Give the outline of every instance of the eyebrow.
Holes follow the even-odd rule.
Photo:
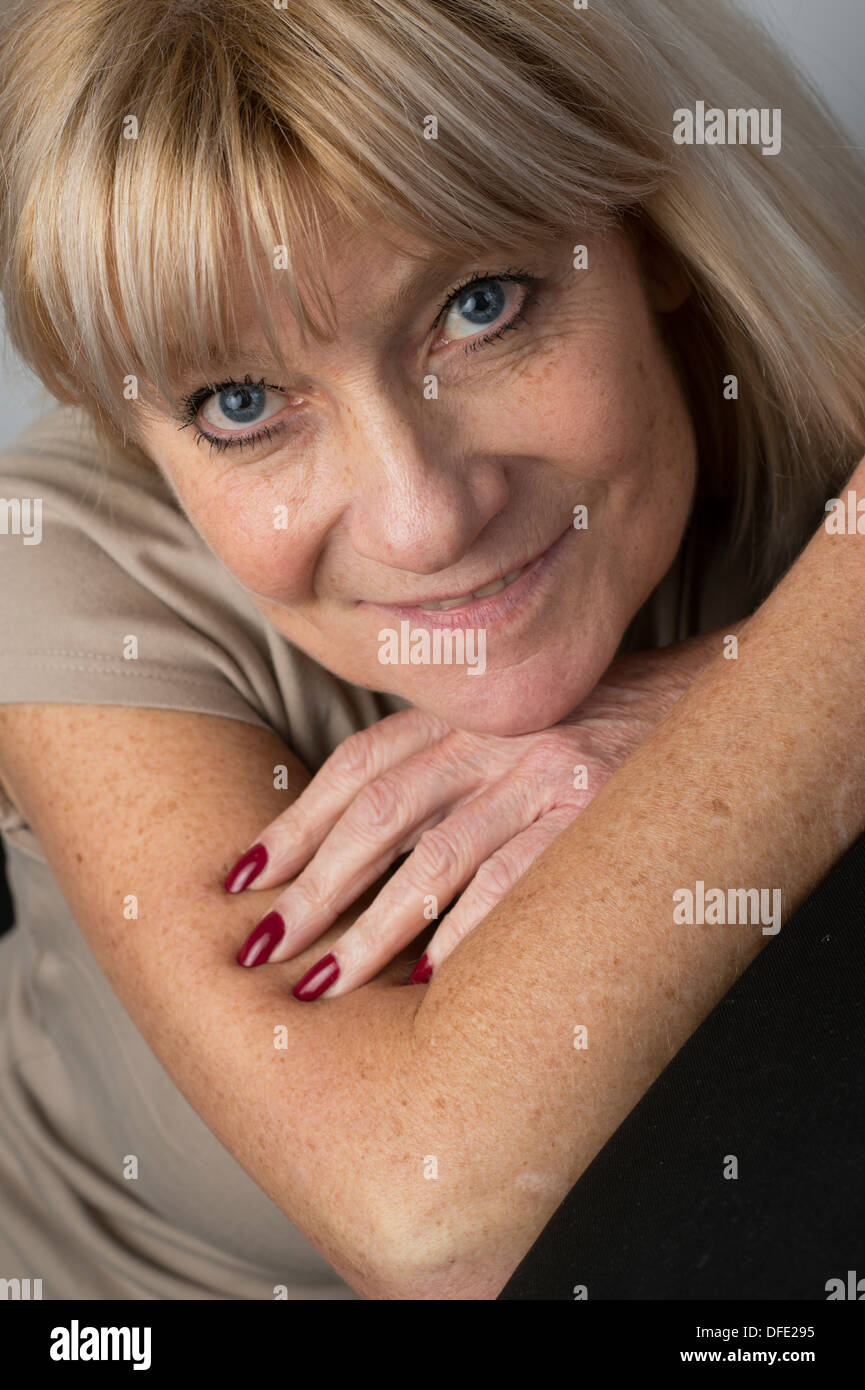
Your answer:
[[[434,285],[452,285],[461,266],[467,269],[471,264],[481,274],[486,273],[477,261],[471,261],[464,255],[453,254],[423,262],[387,297],[377,310],[384,318],[392,318],[414,303],[424,294],[432,291]],[[226,357],[224,345],[213,343],[207,345],[204,369],[213,379],[228,371],[229,363],[254,361],[262,371],[267,364],[274,371],[282,369],[270,356],[270,349],[264,337],[253,336],[242,343]],[[177,380],[177,389],[185,395],[194,384],[201,380],[199,367],[180,369]]]
[[[382,307],[386,317],[394,317],[401,310],[407,307],[419,297],[421,293],[431,289],[436,284],[446,280],[450,284],[460,267],[468,267],[469,261],[466,255],[451,255],[422,263],[384,302]]]

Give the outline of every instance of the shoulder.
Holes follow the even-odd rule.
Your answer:
[[[54,494],[75,497],[81,492],[93,494],[96,480],[109,489],[130,489],[171,497],[157,465],[131,443],[124,445],[101,432],[85,410],[77,407],[59,405],[45,411],[0,450],[0,483],[8,494],[8,483],[19,479],[50,490]]]
[[[0,704],[65,703],[136,705],[226,715],[272,729],[281,707],[264,618],[242,586],[220,564],[187,519],[158,469],[133,450],[125,450],[100,434],[82,410],[64,407],[46,413],[0,454],[0,648],[5,652],[0,677]]]
[[[68,544],[73,533],[79,531],[92,546],[117,559],[140,543],[170,537],[175,545],[209,557],[207,548],[185,516],[157,465],[132,444],[125,446],[100,432],[84,410],[73,407],[58,407],[43,414],[0,452],[0,484],[7,535],[21,537],[21,547],[4,546],[7,558],[31,546],[39,548],[39,567],[48,569],[48,559],[60,541]]]

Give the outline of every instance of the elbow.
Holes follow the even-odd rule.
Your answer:
[[[365,1299],[394,1301],[454,1301],[495,1300],[533,1240],[518,1237],[514,1231],[492,1231],[487,1224],[480,1230],[456,1208],[443,1215],[440,1209],[431,1212],[427,1203],[415,1204],[411,1211],[396,1212],[391,1192],[387,1211],[377,1223],[379,1238],[373,1267],[367,1267],[359,1281],[348,1280]]]
[[[496,1299],[512,1273],[512,1269],[501,1270],[494,1261],[481,1256],[473,1260],[467,1260],[455,1254],[450,1258],[429,1260],[424,1258],[422,1253],[411,1253],[403,1249],[394,1253],[393,1257],[380,1262],[374,1275],[369,1274],[353,1285],[364,1298],[381,1301],[491,1301]]]

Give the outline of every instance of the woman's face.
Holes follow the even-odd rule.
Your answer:
[[[396,693],[459,728],[513,735],[548,726],[568,714],[593,687],[613,657],[628,623],[673,562],[686,523],[695,480],[695,443],[687,409],[655,317],[679,304],[685,289],[667,262],[618,228],[588,237],[573,234],[525,256],[489,254],[483,263],[418,263],[372,232],[333,239],[326,269],[337,312],[337,333],[323,345],[302,336],[290,311],[280,326],[290,377],[271,376],[248,317],[248,356],[215,365],[210,383],[238,383],[204,398],[196,393],[197,425],[180,431],[173,414],[147,416],[140,443],[168,479],[191,522],[276,628],[320,663],[360,686]],[[587,245],[588,268],[574,268],[576,242]],[[184,394],[206,384],[184,382]]]

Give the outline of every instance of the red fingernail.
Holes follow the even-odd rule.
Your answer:
[[[331,953],[320,959],[303,977],[295,986],[292,992],[297,999],[305,1002],[315,1000],[338,978],[340,971],[335,956]]]
[[[270,913],[253,929],[236,958],[239,965],[250,967],[267,963],[275,947],[285,934],[284,920],[276,911]]]
[[[410,978],[410,983],[422,984],[428,982],[433,972],[433,968],[429,961],[426,952],[418,961]]]
[[[247,888],[262,870],[267,862],[268,855],[266,847],[258,842],[248,850],[234,865],[225,879],[224,887],[227,892],[239,892]]]

